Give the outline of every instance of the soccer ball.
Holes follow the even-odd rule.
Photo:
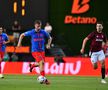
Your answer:
[[[41,84],[43,84],[45,82],[46,78],[47,77],[42,76],[38,76],[37,81]]]

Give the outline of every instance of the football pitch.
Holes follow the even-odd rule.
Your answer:
[[[5,78],[4,79],[0,79],[0,90],[108,90],[108,83],[107,84],[101,84],[100,81],[100,77],[95,77],[79,76],[50,76],[46,77],[48,78],[48,81],[49,79],[51,83],[50,85],[40,84],[37,82],[37,76],[33,75],[5,75]],[[108,81],[108,77],[107,79],[106,77],[107,83]]]

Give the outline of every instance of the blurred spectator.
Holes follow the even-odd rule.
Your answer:
[[[6,29],[4,27],[3,32],[6,33]]]
[[[47,22],[44,28],[46,32],[48,32],[50,34],[52,30],[52,27],[49,22]]]
[[[64,57],[58,54],[56,56],[55,54],[54,60],[57,64],[58,65],[61,63],[65,63],[64,59],[62,58]]]
[[[13,53],[11,57],[12,61],[18,61],[19,58],[18,57],[16,54],[17,53]]]
[[[13,35],[14,39],[14,46],[16,46],[18,40],[20,35],[21,26],[17,20],[15,20],[12,26]]]
[[[9,55],[6,51],[3,58],[4,61],[9,61],[10,59]]]

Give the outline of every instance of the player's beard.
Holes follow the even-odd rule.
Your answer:
[[[100,29],[96,30],[100,33],[102,33],[102,29],[98,28]]]
[[[41,30],[39,29],[35,29],[36,32],[39,32]]]
[[[41,31],[39,30],[41,29],[37,29],[37,32]]]
[[[99,29],[99,33],[102,33],[102,29]]]

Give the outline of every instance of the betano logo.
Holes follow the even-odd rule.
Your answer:
[[[89,4],[90,0],[73,0],[73,2],[71,12],[73,14],[81,15],[82,13],[86,13],[88,10],[89,12],[90,6]],[[65,18],[64,24],[65,23],[66,24],[70,23],[75,24],[95,24],[97,20],[97,18],[95,17],[83,17],[79,16],[75,17],[70,15],[67,15]]]
[[[74,0],[71,12],[73,14],[79,14],[84,13],[90,9],[90,8],[89,4],[88,4],[90,0]],[[81,3],[81,1],[82,1],[82,2]]]

